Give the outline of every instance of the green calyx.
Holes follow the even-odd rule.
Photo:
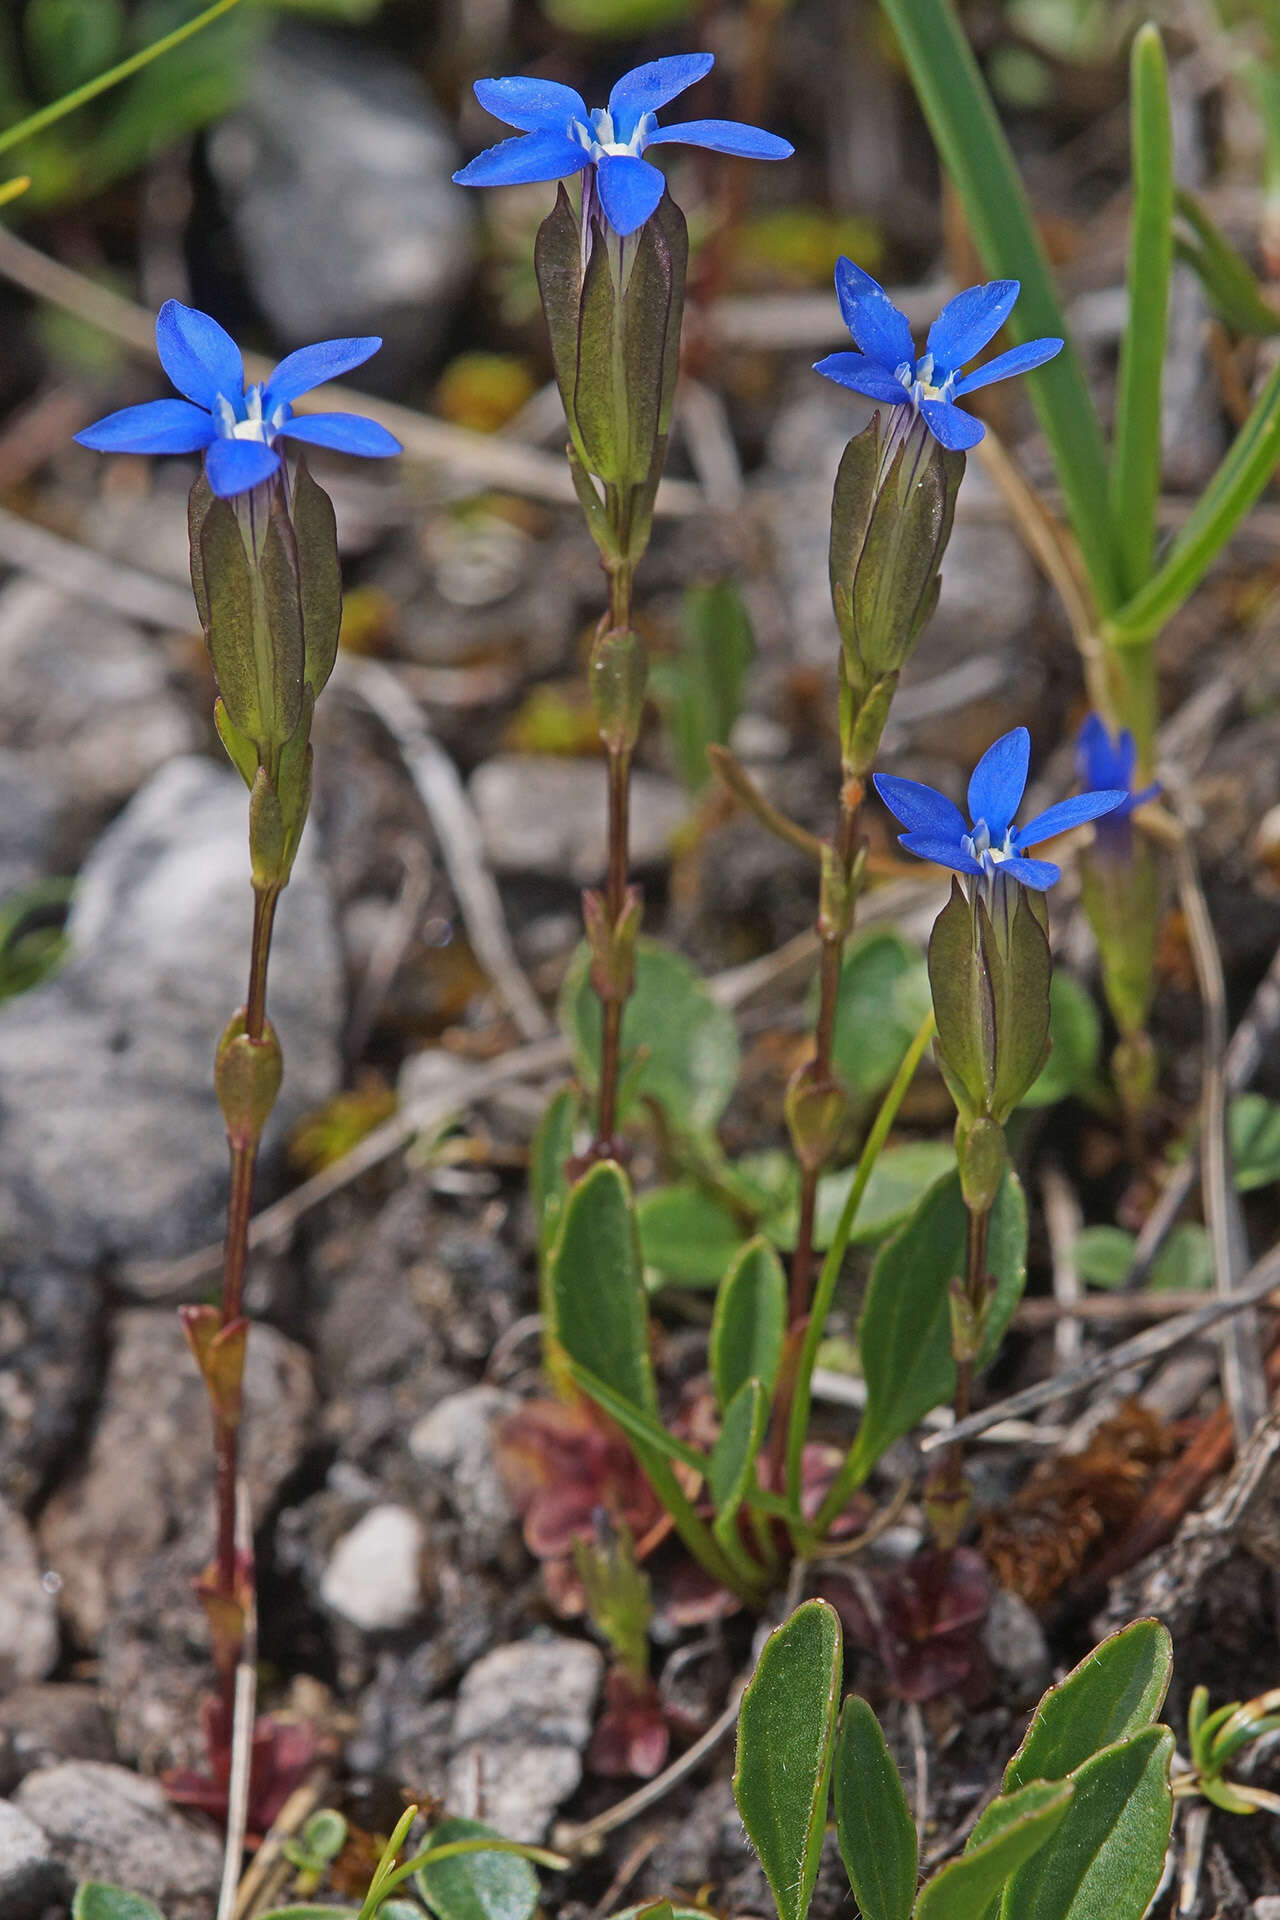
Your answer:
[[[975,880],[971,899],[953,879],[951,899],[934,926],[929,945],[928,970],[938,1032],[938,1064],[966,1128],[981,1118],[1002,1126],[1036,1080],[1048,1056],[1052,964],[1041,900],[1023,887],[997,876],[988,902],[982,881]]]
[[[231,1020],[220,1039],[215,1060],[215,1088],[231,1146],[240,1150],[256,1143],[276,1102],[283,1075],[283,1056],[271,1022],[265,1022],[260,1040],[252,1040],[247,1033],[243,1007]]]
[[[188,511],[193,589],[218,686],[214,720],[224,748],[250,791],[250,846],[254,886],[260,890],[278,889],[288,882],[308,812],[311,782],[310,728],[315,701],[336,662],[341,616],[341,577],[332,504],[300,460],[289,500],[282,478],[235,503],[214,496],[202,475],[191,491]]]

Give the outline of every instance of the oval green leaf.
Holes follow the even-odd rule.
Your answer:
[[[786,1323],[786,1278],[776,1252],[765,1239],[758,1237],[744,1245],[726,1271],[716,1297],[709,1347],[709,1365],[720,1410],[726,1409],[745,1382],[756,1377],[770,1395],[776,1381]]]
[[[816,1879],[826,1813],[842,1649],[840,1625],[833,1608],[820,1600],[805,1602],[767,1639],[740,1707],[734,1791],[738,1809],[771,1887],[781,1920],[805,1920]]]
[[[990,1823],[982,1843],[969,1847],[961,1858],[943,1867],[924,1889],[916,1910],[917,1920],[976,1920],[990,1908],[1017,1870],[1042,1849],[1066,1816],[1074,1794],[1071,1782],[1037,1783],[1003,1802],[1002,1817]]]
[[[1162,1705],[1172,1669],[1172,1644],[1167,1630],[1160,1621],[1144,1617],[1102,1641],[1062,1681],[1043,1696],[1025,1738],[1006,1769],[1003,1785],[1005,1795],[1035,1780],[1062,1780],[1101,1750],[1152,1725]]]
[[[1172,1822],[1172,1796],[1168,1777],[1174,1744],[1172,1732],[1157,1725],[1102,1750],[1074,1771],[1072,1801],[1055,1835],[1011,1878],[1004,1896],[1003,1920],[1143,1920],[1162,1873]]]
[[[165,1920],[153,1903],[141,1895],[110,1884],[87,1880],[76,1887],[72,1907],[72,1920]]]
[[[591,1169],[565,1199],[559,1234],[550,1259],[550,1285],[557,1335],[569,1357],[634,1405],[652,1411],[656,1405],[648,1342],[649,1331],[634,1207],[628,1180],[616,1163],[604,1160]]]
[[[847,1701],[841,1715],[834,1762],[833,1797],[839,1850],[863,1920],[909,1920],[915,1900],[918,1865],[918,1838],[899,1775],[874,1712],[866,1701],[855,1695]]]
[[[426,1862],[414,1876],[414,1885],[427,1907],[440,1920],[529,1920],[539,1901],[539,1883],[532,1864],[521,1856],[500,1850],[455,1855],[437,1862]],[[500,1841],[500,1836],[481,1822],[454,1817],[435,1826],[426,1844],[426,1850],[461,1840],[490,1838]]]

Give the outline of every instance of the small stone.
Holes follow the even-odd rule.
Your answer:
[[[231,205],[234,228],[256,298],[284,342],[294,346],[333,336],[379,334],[386,343],[371,373],[374,381],[420,363],[444,325],[455,292],[471,270],[473,207],[449,182],[459,159],[451,133],[418,77],[386,54],[292,23],[276,31],[254,56],[250,95],[243,108],[221,124],[210,142],[211,165]],[[312,243],[322,229],[324,246]]]
[[[78,1434],[82,1415],[97,1386],[100,1344],[101,1289],[96,1276],[47,1262],[8,1269],[0,1286],[0,1495],[30,1509]]]
[[[20,1686],[0,1700],[0,1790],[8,1794],[27,1773],[70,1759],[88,1759],[109,1762],[117,1758],[110,1728],[98,1689],[87,1684],[42,1682]]]
[[[27,1262],[50,1256],[84,1268],[103,1261],[175,1258],[219,1236],[226,1205],[226,1145],[211,1078],[217,1038],[244,995],[252,904],[247,851],[247,795],[237,775],[201,758],[171,761],[145,785],[97,844],[82,869],[68,927],[69,957],[55,978],[0,1008],[0,1215]],[[266,1152],[276,1151],[289,1124],[327,1099],[337,1087],[344,984],[332,903],[310,832],[278,913],[268,1005],[285,1057],[284,1087],[266,1135]]]
[[[388,1503],[374,1507],[336,1544],[320,1582],[320,1594],[325,1605],[365,1633],[396,1631],[409,1625],[422,1608],[421,1562],[425,1543],[424,1527],[416,1514],[406,1508]]]
[[[494,1427],[519,1404],[516,1397],[492,1386],[480,1385],[449,1396],[416,1423],[409,1436],[409,1448],[414,1457],[445,1477],[444,1489],[464,1525],[463,1543],[470,1552],[482,1545],[496,1549],[515,1517],[495,1456]]]
[[[0,1911],[6,1920],[40,1920],[48,1905],[70,1894],[69,1876],[56,1858],[46,1835],[36,1823],[18,1808],[0,1800]]]
[[[459,1691],[453,1729],[458,1746],[448,1769],[448,1804],[466,1817],[483,1817],[509,1837],[532,1844],[542,1839],[557,1808],[577,1789],[582,1773],[581,1753],[587,1742],[603,1671],[603,1656],[592,1643],[545,1634],[496,1648],[468,1670]]]
[[[103,1390],[102,1407],[83,1468],[53,1494],[39,1522],[43,1554],[62,1580],[62,1607],[82,1645],[94,1646],[113,1612],[148,1584],[153,1560],[177,1540],[191,1575],[207,1561],[211,1542],[212,1435],[206,1393],[176,1317],[168,1309],[129,1309],[115,1323],[115,1346]],[[268,1325],[254,1324],[249,1334],[245,1372],[242,1465],[254,1514],[266,1512],[280,1484],[298,1467],[307,1444],[315,1400],[308,1355]],[[192,1598],[190,1619],[199,1614]]]
[[[983,1629],[983,1645],[1011,1705],[1027,1708],[1036,1704],[1052,1679],[1052,1660],[1046,1635],[1039,1618],[1023,1598],[1012,1590],[996,1589],[992,1595]]]
[[[599,881],[607,866],[605,761],[532,754],[506,754],[483,762],[472,775],[469,789],[491,863],[499,873],[538,873],[580,886]],[[680,786],[664,777],[640,770],[631,776],[631,857],[633,868],[655,867],[666,861],[670,840],[689,814],[689,804]]]
[[[1254,1920],[1280,1920],[1280,1895],[1267,1895],[1259,1898],[1252,1903],[1251,1912]]]
[[[20,1512],[0,1500],[0,1694],[24,1682],[42,1680],[56,1664],[59,1648],[57,1610],[53,1593],[44,1583],[34,1539]]]
[[[27,886],[49,872],[56,842],[60,800],[58,788],[36,755],[0,748],[0,898]]]
[[[50,1850],[74,1881],[91,1877],[138,1892],[157,1904],[168,1920],[212,1920],[222,1866],[222,1843],[212,1828],[189,1821],[169,1804],[161,1785],[118,1766],[89,1761],[70,1761],[30,1774],[19,1787],[14,1804],[45,1830]]]

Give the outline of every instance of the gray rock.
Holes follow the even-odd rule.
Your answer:
[[[6,1502],[0,1501],[0,1692],[46,1677],[56,1664],[59,1648],[57,1609],[52,1590],[44,1584],[34,1538],[23,1516]]]
[[[453,1732],[458,1744],[448,1770],[448,1804],[462,1816],[483,1817],[511,1838],[533,1844],[542,1839],[557,1808],[577,1789],[582,1773],[581,1753],[589,1737],[604,1664],[600,1651],[589,1642],[545,1634],[497,1648],[470,1668],[459,1690]]]
[[[26,886],[53,869],[59,813],[59,791],[48,770],[35,755],[0,748],[0,898]]]
[[[50,1263],[13,1269],[0,1280],[0,1496],[29,1508],[77,1434],[81,1416],[95,1388],[98,1374],[100,1291],[96,1278]]]
[[[97,845],[83,869],[68,929],[71,954],[57,977],[0,1009],[0,1214],[28,1259],[42,1252],[72,1263],[175,1257],[218,1236],[226,1196],[226,1146],[210,1075],[216,1040],[244,994],[252,900],[247,874],[246,793],[237,775],[198,758],[170,762],[148,782]],[[278,913],[268,1004],[286,1056],[284,1087],[267,1135],[268,1153],[288,1125],[329,1096],[338,1083],[342,980],[332,904],[309,837]]]
[[[46,1835],[36,1823],[18,1808],[0,1800],[0,1911],[7,1920],[38,1920],[50,1903],[70,1893],[68,1875],[57,1859]]]
[[[67,1759],[91,1759],[108,1763],[116,1758],[111,1732],[98,1688],[86,1684],[41,1682],[20,1686],[0,1699],[0,1792],[9,1793],[26,1774]]]
[[[0,681],[6,689],[0,721],[0,747],[5,748],[4,793],[19,775],[27,784],[26,810],[38,794],[73,838],[96,826],[166,760],[190,750],[198,738],[195,718],[178,691],[160,639],[104,609],[25,576],[0,589]],[[25,832],[42,840],[51,823],[36,816]]]
[[[61,1578],[63,1610],[82,1645],[93,1646],[114,1609],[148,1584],[152,1562],[162,1549],[179,1540],[188,1572],[197,1572],[210,1553],[211,1432],[205,1391],[175,1316],[168,1309],[130,1309],[120,1315],[98,1420],[83,1468],[53,1494],[40,1520],[40,1539],[45,1556]],[[315,1398],[308,1355],[268,1325],[252,1327],[246,1365],[242,1460],[252,1511],[261,1517],[283,1480],[297,1468],[307,1443]],[[199,1610],[192,1599],[188,1618],[195,1622]]]
[[[371,1509],[336,1544],[320,1583],[320,1597],[331,1610],[363,1632],[372,1633],[402,1630],[419,1614],[422,1605],[421,1562],[425,1541],[423,1526],[416,1514],[401,1506],[385,1502]]]
[[[409,1436],[410,1453],[440,1476],[446,1495],[463,1524],[463,1546],[477,1557],[496,1557],[515,1517],[495,1456],[494,1426],[520,1404],[515,1396],[490,1386],[479,1385],[447,1397],[417,1423]]]
[[[1020,1595],[1005,1589],[997,1589],[993,1594],[983,1628],[983,1645],[1000,1682],[1002,1693],[1012,1707],[1029,1708],[1036,1704],[1052,1679],[1052,1659],[1045,1631],[1037,1615]]]
[[[122,1767],[89,1761],[70,1761],[30,1774],[18,1788],[14,1804],[45,1830],[53,1854],[73,1880],[91,1877],[137,1891],[157,1903],[168,1920],[212,1920],[220,1876],[222,1845],[212,1828],[189,1821],[170,1805],[159,1782],[141,1778]]]
[[[507,754],[495,757],[476,768],[469,787],[490,861],[499,873],[537,873],[575,885],[592,884],[604,875],[606,863],[606,773],[604,761],[540,755]],[[631,863],[637,868],[657,866],[667,859],[669,842],[689,813],[685,793],[671,780],[642,770],[631,777]]]
[[[379,333],[386,343],[374,378],[420,362],[441,329],[452,298],[471,268],[473,208],[449,181],[459,157],[442,117],[413,73],[382,53],[299,26],[279,29],[254,58],[250,101],[219,128],[211,143],[211,165],[231,208],[234,227],[257,299],[283,341],[293,346],[336,335]]]

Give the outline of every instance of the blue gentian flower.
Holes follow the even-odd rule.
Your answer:
[[[1111,820],[1117,821],[1131,815],[1137,807],[1155,798],[1160,792],[1159,783],[1153,783],[1140,790],[1134,790],[1137,750],[1133,734],[1125,728],[1114,738],[1098,714],[1091,712],[1081,726],[1076,743],[1076,761],[1078,776],[1085,787],[1105,786],[1124,790],[1122,802],[1112,811]]]
[[[284,437],[365,457],[386,457],[403,451],[398,440],[380,425],[359,415],[319,412],[295,419],[291,401],[365,362],[382,344],[378,337],[338,339],[299,349],[283,359],[265,383],[247,387],[241,352],[223,328],[209,315],[170,299],[161,307],[156,324],[157,353],[168,376],[185,399],[162,399],[119,410],[74,436],[78,443],[99,451],[153,454],[204,452],[206,477],[214,493],[227,499],[267,481],[282,464],[275,442]]]
[[[1020,830],[1011,823],[1024,795],[1029,765],[1030,738],[1026,727],[1017,727],[993,744],[980,759],[969,782],[967,801],[973,825],[967,826],[958,808],[944,795],[926,784],[876,773],[873,783],[885,804],[907,831],[898,842],[911,853],[962,874],[993,876],[1000,873],[1038,891],[1045,891],[1060,878],[1060,868],[1050,862],[1026,858],[1027,850],[1069,829],[1109,813],[1123,803],[1127,795],[1120,789],[1087,792],[1051,806]]]
[[[984,437],[984,425],[953,403],[956,398],[1044,364],[1062,349],[1062,339],[1044,338],[1016,346],[965,376],[961,368],[987,345],[1006,320],[1020,293],[1020,282],[1008,279],[966,289],[950,300],[929,329],[925,353],[917,359],[909,321],[870,275],[842,256],[835,269],[835,286],[842,315],[861,352],[832,354],[816,364],[815,371],[871,399],[895,405],[910,403],[922,416],[944,448],[967,451]]]
[[[522,134],[484,151],[452,176],[457,184],[472,186],[520,184],[565,178],[593,166],[596,190],[608,223],[622,237],[638,229],[657,208],[666,184],[660,171],[641,157],[648,147],[679,142],[742,157],[769,160],[787,159],[794,151],[790,143],[764,130],[724,120],[708,119],[660,129],[656,112],[704,77],[714,64],[714,55],[703,53],[665,57],[630,70],[612,88],[607,107],[590,110],[575,89],[561,83],[518,76],[477,81],[473,89],[482,106]]]

